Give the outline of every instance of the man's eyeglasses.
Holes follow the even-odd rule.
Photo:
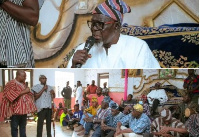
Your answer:
[[[108,24],[112,24],[116,22],[116,21],[105,22],[93,21],[87,21],[88,26],[91,30],[93,27],[96,27],[96,30],[103,30],[105,25]]]

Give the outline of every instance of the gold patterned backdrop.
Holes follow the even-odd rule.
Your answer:
[[[89,14],[94,7],[99,3],[103,2],[103,0],[87,0],[88,4],[88,9],[84,10],[78,9],[79,1],[77,0],[61,0],[61,6],[56,5],[54,0],[44,1],[49,2],[54,5],[55,9],[59,11],[59,15],[57,21],[55,25],[50,32],[46,35],[41,35],[41,27],[40,23],[35,27],[31,29],[31,36],[37,68],[53,67],[57,68],[61,64],[62,64],[67,53],[68,53],[75,47],[81,43],[85,42],[86,38],[91,34],[89,29],[87,26],[86,21],[91,18],[91,14]],[[123,0],[131,6],[132,13],[124,15],[124,22],[134,25],[145,26],[154,26],[163,23],[175,23],[180,21],[197,23],[199,15],[197,11],[198,11],[198,0],[165,0]],[[173,17],[170,13],[175,10],[176,8],[178,12],[173,13]],[[46,9],[45,12],[51,12],[51,9]],[[187,37],[184,38],[187,39]]]

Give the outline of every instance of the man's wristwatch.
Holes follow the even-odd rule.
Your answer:
[[[0,0],[0,5],[1,5],[7,0]]]

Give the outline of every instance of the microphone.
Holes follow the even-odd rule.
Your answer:
[[[48,86],[47,89],[44,91],[47,92]],[[46,86],[46,85],[47,84],[43,85]]]
[[[95,38],[93,36],[89,36],[87,39],[83,50],[86,50],[87,52],[88,53],[93,45],[94,45],[95,41]],[[76,64],[76,68],[81,68],[82,64],[78,63],[80,64]]]

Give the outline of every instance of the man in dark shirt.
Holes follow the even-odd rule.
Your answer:
[[[72,89],[69,85],[69,81],[67,81],[66,86],[67,87],[64,87],[61,93],[61,94],[64,98],[65,107],[68,107],[66,108],[71,109],[71,99]]]
[[[129,94],[127,100],[126,101],[122,99],[120,106],[120,107],[124,109],[125,107],[129,105],[130,107],[131,105],[131,107],[137,103],[137,102],[134,98],[133,100],[133,95],[131,94]]]

